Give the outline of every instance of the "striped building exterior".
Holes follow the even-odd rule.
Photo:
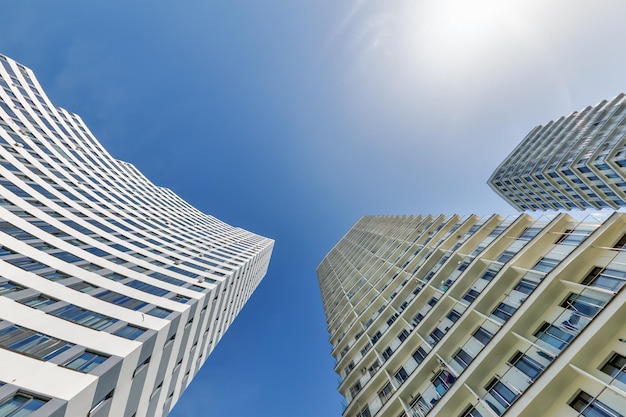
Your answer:
[[[610,101],[605,101],[533,129],[495,171],[488,182],[493,190],[518,210],[552,210],[620,208],[626,206],[626,96],[621,94]]]
[[[153,185],[133,165],[114,159],[97,141],[79,117],[52,104],[29,69],[0,54],[0,416],[134,417],[166,416],[265,275],[274,241],[222,222],[195,209],[170,190]]]
[[[582,221],[563,213],[534,218],[527,214],[506,218],[496,215],[483,218],[476,216],[367,216],[360,219],[324,258],[317,269],[341,394],[345,397],[344,417],[501,416],[617,417],[626,415],[626,292],[622,290],[626,281],[626,213],[590,214]]]

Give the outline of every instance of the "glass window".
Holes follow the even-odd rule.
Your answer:
[[[470,406],[458,417],[482,417],[484,416],[473,407],[475,406]]]
[[[382,353],[381,356],[382,356],[384,360],[388,360],[392,355],[393,353],[393,349],[392,351],[391,347],[387,347]]]
[[[4,401],[0,406],[0,417],[21,417],[29,415],[37,410],[46,403],[44,400],[25,395],[18,392],[12,397]]]
[[[605,373],[619,381],[626,384],[626,357],[623,356],[617,353],[614,353],[604,366],[600,370]]]
[[[19,291],[25,289],[22,287],[17,285],[10,282],[5,282],[1,284],[0,285],[0,295],[4,295]]]
[[[582,285],[594,286],[612,291],[617,291],[622,287],[626,278],[626,272],[608,269],[603,269],[595,266],[586,277],[581,281]]]
[[[605,301],[596,299],[591,297],[570,293],[568,297],[560,306],[573,311],[583,316],[590,317],[594,317],[597,313],[606,303]]]
[[[551,325],[545,322],[534,334],[537,338],[553,346],[559,350],[561,350],[569,344],[569,342],[575,337],[571,334],[566,332],[555,326]]]
[[[531,269],[548,273],[550,271],[557,265],[559,261],[554,259],[545,258],[541,258]]]
[[[371,413],[368,406],[364,406],[366,407],[364,408],[358,413],[356,417],[371,417]]]
[[[427,354],[423,348],[421,347],[419,347],[412,355],[413,359],[419,364],[423,361]]]
[[[87,310],[71,304],[69,304],[48,313],[69,321],[89,327],[96,330],[102,330],[117,322],[117,320],[92,311]]]
[[[471,303],[474,301],[479,294],[479,292],[473,289],[470,289],[463,297],[463,299]]]
[[[509,362],[515,367],[526,375],[532,380],[536,379],[541,373],[544,369],[542,365],[537,362],[529,357],[518,351],[510,360]]]
[[[473,334],[474,338],[481,342],[481,344],[485,345],[490,341],[493,336],[490,332],[481,327],[479,327]]]
[[[86,373],[103,363],[108,357],[87,351],[78,357],[70,361],[64,365],[69,368]]]
[[[395,374],[394,376],[396,380],[400,383],[404,382],[409,376],[405,369],[402,366]]]
[[[174,301],[181,303],[186,303],[190,301],[191,299],[191,298],[178,294],[171,299]]]
[[[453,359],[458,363],[465,369],[471,362],[474,358],[464,350],[460,349],[454,356]]]
[[[358,382],[350,388],[350,393],[353,398],[355,397],[362,388],[361,384],[362,383]]]
[[[145,329],[141,329],[141,328],[130,325],[127,325],[127,326],[115,332],[114,334],[127,339],[134,340],[138,338],[140,336],[145,332]]]
[[[505,322],[515,313],[516,309],[513,307],[509,305],[504,303],[500,303],[494,310],[491,314],[501,319]]]
[[[130,287],[152,294],[159,296],[162,296],[168,293],[169,291],[144,282],[134,280],[124,284]]]
[[[164,318],[168,316],[168,315],[172,313],[172,311],[159,307],[154,307],[154,308],[147,313],[147,314],[160,318]]]
[[[42,360],[48,360],[75,345],[16,325],[12,325],[4,329],[0,330],[0,346],[10,350],[29,355]]]
[[[522,278],[514,288],[514,290],[518,291],[525,294],[529,294],[536,288],[537,284],[535,282]]]
[[[437,392],[440,396],[444,395],[452,384],[456,381],[456,377],[452,374],[446,370],[442,370],[432,381],[434,386]]]
[[[519,394],[514,392],[503,383],[494,379],[486,388],[494,399],[504,408],[504,410],[508,409],[511,405],[517,398]],[[502,415],[502,411],[489,402],[488,404],[498,415]]]
[[[133,310],[138,310],[142,308],[148,304],[146,303],[124,295],[108,290],[101,293],[95,295],[95,297],[107,302],[114,304]]]
[[[622,417],[624,416],[583,391],[582,391],[568,404],[573,408],[580,413],[580,415],[587,417]]]
[[[380,399],[383,404],[386,403],[391,396],[392,394],[392,388],[391,383],[388,382],[378,393],[378,395]]]
[[[40,295],[33,297],[23,300],[19,301],[19,302],[28,306],[34,308],[38,309],[55,303],[57,301],[46,296]]]

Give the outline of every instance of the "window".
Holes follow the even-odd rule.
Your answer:
[[[99,288],[100,287],[94,286],[93,286],[85,282],[78,282],[80,283],[73,284],[68,286],[68,287],[81,292],[85,293],[89,293]]]
[[[134,340],[138,338],[140,336],[145,332],[145,329],[144,329],[130,325],[128,325],[123,328],[113,333],[116,335],[127,339]]]
[[[422,347],[419,347],[412,355],[413,359],[419,364],[424,360],[427,354]]]
[[[593,286],[613,291],[619,290],[623,285],[626,278],[626,272],[608,269],[603,269],[599,267],[594,267],[581,283],[583,285]]]
[[[44,400],[38,399],[19,392],[12,397],[4,401],[0,406],[0,417],[20,417],[29,415],[37,410],[46,403]]]
[[[5,282],[1,284],[0,285],[0,295],[4,295],[23,290],[24,288],[18,285],[14,284],[10,282]]]
[[[57,302],[57,300],[52,299],[40,294],[40,295],[33,297],[28,298],[24,300],[20,300],[19,302],[33,308],[38,309],[53,304]]]
[[[445,334],[442,330],[437,327],[431,332],[430,336],[433,340],[433,345],[437,343],[442,339]]]
[[[513,289],[517,291],[526,294],[530,294],[536,287],[538,285],[534,282],[527,279],[522,278],[518,283]]]
[[[623,417],[623,415],[612,409],[590,395],[583,391],[578,392],[580,393],[568,404],[585,417]]]
[[[464,350],[460,349],[454,356],[453,358],[457,363],[461,365],[463,369],[464,369],[470,364],[473,359],[473,357]]]
[[[362,387],[360,382],[358,382],[350,388],[350,393],[353,399],[355,397],[362,388]]]
[[[86,373],[95,368],[104,362],[108,357],[87,351],[81,355],[65,364],[64,366],[78,371]]]
[[[456,377],[447,370],[443,370],[436,375],[432,380],[434,386],[439,396],[443,396],[447,391],[452,384],[456,381]]]
[[[470,289],[462,298],[470,303],[471,303],[476,299],[479,294],[479,292],[473,289]]]
[[[501,319],[505,322],[515,313],[516,309],[513,307],[509,305],[504,303],[500,303],[494,310],[491,314]]]
[[[169,291],[144,282],[134,280],[124,284],[132,288],[155,295],[162,296],[168,293]]]
[[[538,339],[542,340],[547,343],[556,348],[560,351],[569,344],[569,342],[575,337],[571,334],[566,332],[555,326],[551,325],[545,322],[534,334]]]
[[[43,274],[41,276],[51,281],[57,281],[65,279],[70,277],[71,276],[60,271],[54,271],[49,273]]]
[[[399,333],[398,336],[397,336],[401,343],[402,342],[409,336],[409,332],[405,329],[403,329],[402,332]]]
[[[542,258],[530,269],[533,269],[539,271],[548,273],[549,272],[560,262],[558,260],[546,258]]]
[[[388,360],[391,356],[393,353],[393,349],[392,351],[391,347],[388,347],[382,352],[381,356],[382,356],[384,360]]]
[[[371,417],[371,414],[368,406],[366,406],[355,416],[358,417]]]
[[[450,320],[450,321],[455,322],[460,318],[460,313],[453,309],[453,310],[450,311],[446,317]]]
[[[172,296],[172,300],[180,303],[186,303],[190,301],[191,299],[191,298],[178,294],[173,297]]]
[[[511,364],[534,381],[541,373],[544,369],[542,365],[537,362],[526,355],[518,351],[509,361]]]
[[[511,405],[517,398],[519,394],[514,392],[503,383],[494,378],[485,388],[494,399],[499,403],[503,410],[500,409],[496,406],[490,402],[487,402],[490,407],[499,415],[502,415],[503,411],[509,408]]]
[[[573,311],[583,316],[590,317],[594,317],[597,313],[604,305],[607,302],[600,300],[591,297],[570,293],[566,300],[561,303],[561,307],[563,307]]]
[[[400,384],[404,382],[409,376],[405,369],[402,366],[395,374],[394,376],[395,378]]]
[[[92,311],[87,310],[71,304],[70,304],[50,312],[50,314],[81,325],[97,330],[102,330],[117,322],[117,320]]]
[[[473,334],[472,336],[484,345],[485,345],[490,341],[493,336],[490,332],[481,327],[479,327]]]
[[[380,364],[377,358],[373,363],[368,369],[368,370],[371,376],[372,375],[379,369],[380,365]]]
[[[138,310],[142,308],[148,304],[146,303],[124,295],[108,290],[93,296],[97,298],[110,303],[124,307],[128,309],[134,310]]]
[[[615,352],[607,362],[600,370],[608,375],[625,384],[626,384],[626,357],[623,356]]]
[[[387,402],[391,396],[392,394],[392,388],[391,383],[388,382],[378,393],[378,395],[380,399],[383,404]]]
[[[484,416],[473,407],[475,406],[470,405],[458,416],[461,417],[482,417]]]
[[[498,257],[497,261],[503,263],[505,263],[509,261],[515,254],[515,252],[509,251],[505,251]]]
[[[13,351],[29,355],[42,360],[48,360],[75,345],[16,325],[12,325],[8,327],[0,330],[0,346]]]

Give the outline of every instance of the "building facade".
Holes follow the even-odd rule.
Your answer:
[[[361,218],[324,258],[317,269],[336,368],[341,379],[338,390],[346,398],[344,417],[501,416],[597,416],[616,417],[626,415],[626,293],[622,290],[626,281],[626,213],[590,214],[582,221],[563,213],[534,218],[527,214],[504,218],[500,216],[370,216]]]
[[[492,189],[518,210],[552,210],[620,208],[626,206],[626,96],[621,94],[610,101],[605,101],[533,129],[495,171],[488,182]]]
[[[226,224],[192,207],[170,190],[153,185],[133,165],[114,159],[97,141],[79,117],[51,103],[30,69],[0,55],[0,365],[0,416],[134,417],[166,416],[265,275],[274,241]]]

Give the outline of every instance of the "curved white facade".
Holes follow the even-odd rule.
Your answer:
[[[170,190],[153,185],[133,165],[111,158],[78,116],[52,105],[30,70],[0,54],[0,365],[0,416],[22,415],[45,416],[166,416],[264,276],[266,274],[274,241],[222,222],[195,209]]]

